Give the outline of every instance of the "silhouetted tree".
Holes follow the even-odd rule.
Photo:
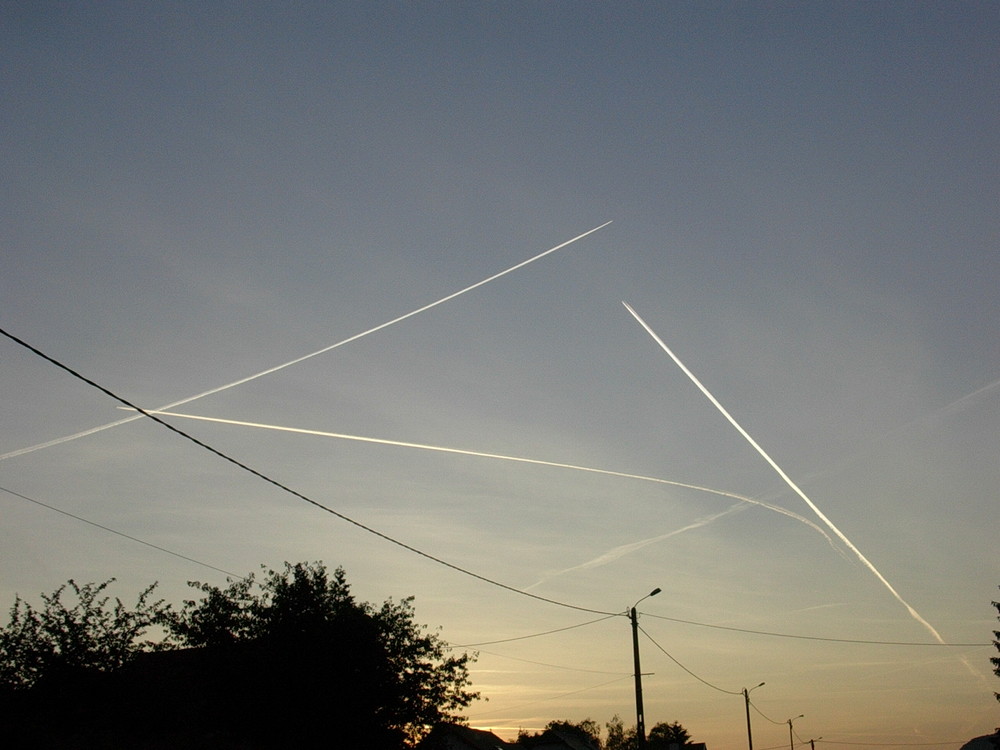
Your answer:
[[[604,742],[604,750],[634,750],[637,745],[637,735],[635,726],[626,729],[619,715],[615,714],[610,721],[606,723],[607,736]]]
[[[1000,677],[1000,657],[992,657],[991,662],[994,667],[994,674],[998,677]],[[1000,650],[1000,631],[993,631],[995,640],[992,642],[999,652]],[[996,608],[998,615],[998,620],[1000,620],[1000,602],[993,600],[992,605]],[[1000,702],[1000,692],[995,692],[995,698]]]
[[[601,750],[634,750],[637,746],[637,731],[635,725],[626,728],[620,715],[616,714],[605,725],[607,734],[602,743],[600,726],[589,718],[580,722],[560,721],[550,721],[542,732],[532,733],[522,729],[518,735],[516,743],[528,747],[547,744],[546,740],[551,740],[553,731],[570,734]],[[671,724],[661,722],[652,727],[647,740],[647,746],[653,750],[668,750],[671,745],[686,746],[690,743],[690,734],[678,721]]]
[[[286,565],[283,571],[268,570],[259,584],[253,575],[231,581],[225,589],[201,583],[190,583],[204,594],[203,599],[186,601],[182,610],[174,615],[169,627],[173,638],[181,645],[222,649],[244,648],[267,657],[259,661],[260,687],[269,693],[259,709],[297,717],[296,723],[277,722],[274,729],[287,739],[289,730],[299,726],[303,736],[310,736],[320,727],[357,728],[359,741],[385,748],[416,742],[434,722],[462,719],[454,711],[470,704],[479,694],[468,690],[470,654],[450,655],[443,640],[415,623],[411,597],[398,602],[388,600],[378,608],[354,600],[342,568],[330,574],[321,563]],[[266,690],[269,685],[281,685],[281,690]]]
[[[648,735],[648,747],[654,750],[669,750],[670,746],[675,744],[682,747],[688,744],[690,740],[690,733],[678,722],[674,722],[670,724],[662,722],[653,726]]]
[[[159,644],[140,640],[150,628],[164,622],[171,607],[161,600],[151,601],[155,583],[141,592],[134,608],[127,608],[118,597],[111,606],[111,597],[103,593],[115,578],[99,584],[89,583],[81,586],[71,579],[49,595],[42,594],[43,607],[39,609],[17,596],[10,612],[10,621],[0,632],[0,688],[17,691],[29,689],[41,681],[55,681],[71,673],[90,671],[106,672],[119,668],[139,652],[156,649]],[[70,605],[63,599],[69,591],[75,599]]]
[[[576,737],[597,750],[602,748],[599,725],[594,721],[588,718],[578,722],[573,722],[565,720],[554,720],[549,722],[542,732],[531,734],[522,729],[518,734],[517,743],[529,747],[535,744],[543,743],[547,737],[556,732],[560,732]]]
[[[252,574],[221,587],[192,582],[203,597],[185,602],[179,611],[151,598],[152,586],[145,590],[132,610],[102,594],[110,582],[78,586],[72,581],[44,598],[45,606],[40,612],[18,598],[11,612],[11,623],[0,632],[0,714],[5,744],[38,748],[185,747],[191,750],[248,750],[262,748],[371,747],[389,750],[414,744],[431,725],[444,720],[462,720],[455,713],[479,696],[469,689],[468,668],[473,656],[450,654],[441,638],[415,622],[411,597],[374,606],[354,600],[342,569],[329,573],[321,563],[286,565],[282,571],[266,570],[259,583]],[[166,638],[157,644],[139,639],[155,624],[165,629]],[[69,590],[78,602],[71,606],[62,602]]]

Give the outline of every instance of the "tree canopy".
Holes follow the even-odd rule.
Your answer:
[[[44,599],[45,607],[39,612],[18,597],[11,612],[11,623],[0,631],[0,686],[8,699],[9,722],[47,726],[50,740],[35,742],[38,747],[64,747],[69,737],[75,747],[129,746],[134,747],[172,746],[205,747],[366,746],[397,749],[413,744],[437,721],[462,719],[457,713],[479,696],[469,689],[468,669],[473,657],[449,652],[444,640],[415,621],[412,597],[373,605],[354,599],[342,568],[329,572],[322,563],[285,564],[284,569],[227,581],[226,587],[190,582],[201,595],[176,610],[161,601],[150,602],[152,586],[145,590],[132,610],[102,594],[110,582],[81,586],[71,582]],[[141,640],[148,628],[160,627],[165,636],[158,642]],[[62,603],[68,589],[79,599],[72,607]],[[106,706],[118,707],[112,717]]]
[[[994,674],[998,677],[1000,677],[1000,657],[991,657],[991,662],[994,668]],[[999,652],[1000,650],[1000,631],[993,630],[994,638],[993,644]],[[998,620],[1000,620],[1000,601],[993,601],[992,604],[997,611],[998,615]],[[996,699],[1000,702],[1000,692],[995,692],[994,694]]]
[[[112,578],[104,582],[79,585],[72,579],[48,595],[42,594],[43,607],[39,610],[18,596],[10,611],[10,621],[0,632],[0,689],[15,690],[32,688],[41,680],[52,680],[69,672],[84,670],[109,671],[119,668],[137,653],[158,648],[158,643],[140,640],[150,628],[162,623],[171,606],[161,600],[151,601],[155,583],[141,592],[134,608],[129,608],[117,597],[111,605],[111,597],[104,592],[116,580]],[[70,603],[65,600],[71,596],[76,600]]]
[[[578,722],[573,722],[566,720],[555,720],[548,722],[543,731],[538,733],[530,733],[521,729],[518,735],[516,743],[530,747],[536,744],[544,744],[547,738],[554,733],[563,733],[577,738],[583,742],[598,750],[602,749],[600,726],[594,721],[588,718]]]
[[[601,750],[634,750],[637,746],[637,732],[635,726],[626,728],[621,718],[616,714],[605,724],[606,736],[602,742],[600,726],[596,722],[588,718],[579,722],[565,721],[550,721],[542,732],[532,733],[523,730],[518,733],[517,743],[529,747],[538,744],[545,744],[546,739],[554,731],[572,735]],[[668,723],[662,722],[652,726],[647,739],[647,746],[653,750],[669,750],[670,746],[675,744],[683,747],[690,743],[690,733],[678,722]]]
[[[657,750],[669,750],[670,746],[675,744],[682,747],[688,744],[691,738],[689,732],[678,722],[668,723],[662,722],[656,724],[649,730],[647,744],[649,748]]]
[[[173,638],[184,646],[225,648],[243,644],[262,646],[297,666],[296,685],[312,684],[308,691],[295,690],[295,703],[313,703],[311,696],[324,703],[327,714],[331,710],[328,701],[334,695],[345,718],[356,722],[363,717],[370,727],[382,727],[413,742],[437,721],[460,719],[454,711],[469,705],[479,694],[468,690],[469,654],[450,655],[443,640],[414,622],[413,598],[386,601],[379,607],[355,601],[341,567],[330,574],[322,564],[286,564],[282,571],[267,570],[260,584],[252,574],[223,588],[195,582],[190,584],[205,595],[198,601],[186,601],[182,610],[171,617],[169,627]]]
[[[626,729],[620,716],[616,713],[610,721],[605,724],[607,732],[607,736],[603,746],[604,750],[633,750],[637,745],[637,734],[635,726]]]

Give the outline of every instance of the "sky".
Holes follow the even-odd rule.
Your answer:
[[[60,441],[128,417],[116,401],[7,338],[0,339],[0,609],[75,581],[117,580],[111,591],[128,602],[154,580],[163,598],[180,604],[192,579],[222,585],[232,575],[309,559],[344,568],[358,599],[415,598],[416,616],[450,643],[479,652],[472,683],[485,697],[466,711],[471,724],[508,738],[556,719],[635,722],[630,607],[657,586],[663,592],[638,604],[646,724],[678,721],[713,750],[746,747],[744,688],[751,688],[754,747],[763,750],[793,741],[832,746],[953,747],[1000,724],[991,664],[1000,572],[996,541],[1000,400],[998,175],[1000,8],[996,3],[616,3],[570,2],[252,3],[4,3],[0,17],[0,196],[0,328],[146,410],[190,399],[162,419],[334,512],[325,511],[224,461],[145,418]]]

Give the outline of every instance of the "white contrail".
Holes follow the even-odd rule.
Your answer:
[[[502,271],[426,305],[338,342],[284,363],[232,382],[159,407],[161,409],[170,409],[227,390],[286,368],[332,350],[386,328],[442,304],[521,268],[579,240],[613,223],[609,221]],[[4,460],[67,442],[133,421],[141,419],[143,415],[136,415],[31,446],[19,449],[0,455],[0,460]]]
[[[599,567],[615,561],[642,548],[665,540],[685,532],[697,529],[735,512],[746,508],[745,504],[739,504],[730,507],[724,511],[697,519],[689,524],[680,528],[664,534],[615,547],[592,559],[574,566],[547,574],[544,578],[524,589],[530,590],[539,586],[552,578],[573,572]]]
[[[838,472],[857,459],[871,457],[872,445],[884,445],[891,439],[898,435],[910,435],[917,426],[935,419],[942,419],[967,408],[982,396],[995,390],[1000,386],[999,378],[946,404],[914,418],[902,424],[892,428],[875,437],[868,438],[862,443],[856,444],[852,453],[842,456],[832,463],[806,475],[807,481]]]
[[[516,462],[605,475],[628,479],[657,483],[712,494],[737,500],[741,502],[759,506],[794,519],[808,526],[823,536],[833,548],[839,551],[828,534],[820,527],[809,519],[782,507],[756,499],[722,490],[654,477],[551,461],[455,448],[316,430],[204,416],[160,410],[148,411],[159,416],[168,416],[238,426],[249,427],[392,446]]]
[[[914,619],[921,624],[941,643],[946,643],[936,629],[927,621],[908,603],[904,599],[878,570],[848,538],[809,498],[732,416],[635,311],[631,306],[623,302],[627,310],[719,411],[736,429],[819,518],[858,558],[881,582],[899,603],[903,605]]]

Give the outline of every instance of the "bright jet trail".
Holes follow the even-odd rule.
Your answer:
[[[711,494],[762,507],[794,519],[805,524],[823,536],[834,549],[840,552],[828,534],[814,522],[785,508],[752,498],[721,490],[654,477],[544,460],[469,450],[465,449],[337,433],[325,431],[243,421],[158,410],[149,410],[150,414],[203,421],[238,426],[249,427],[376,444],[507,461],[578,471],[662,484]]]
[[[777,473],[783,480],[809,507],[830,530],[837,536],[878,579],[899,603],[903,605],[914,619],[925,627],[939,643],[946,643],[936,629],[928,622],[909,604],[901,596],[878,570],[848,538],[809,498],[732,416],[635,311],[632,307],[623,301],[623,305],[635,319],[668,355],[718,410]]]
[[[445,303],[475,289],[515,271],[579,240],[613,223],[609,221],[502,271],[417,309],[313,352],[238,380],[159,407],[161,409],[170,409],[235,387],[265,376],[302,362],[362,338]],[[143,418],[141,414],[126,418],[42,443],[19,449],[0,455],[0,460],[4,460],[67,442]]]

